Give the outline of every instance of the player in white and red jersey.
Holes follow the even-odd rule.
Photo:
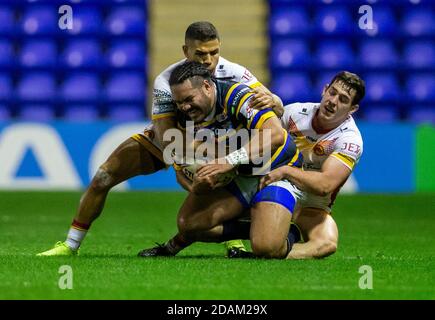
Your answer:
[[[323,90],[321,103],[294,103],[285,106],[282,124],[292,136],[298,148],[302,152],[304,159],[303,170],[289,167],[281,167],[272,171],[262,179],[261,188],[273,182],[287,179],[306,192],[305,198],[300,199],[293,220],[300,228],[307,243],[294,245],[287,258],[318,258],[328,256],[336,251],[338,240],[338,230],[335,222],[330,215],[334,201],[339,191],[350,175],[361,157],[363,150],[363,141],[352,115],[358,108],[359,101],[364,97],[365,85],[362,79],[350,72],[339,72]]]
[[[156,79],[154,85],[152,126],[145,129],[142,133],[136,134],[121,143],[100,167],[80,200],[77,212],[70,227],[66,241],[56,243],[55,247],[37,255],[44,256],[75,255],[92,223],[102,212],[108,192],[116,185],[130,178],[140,175],[149,175],[167,167],[162,156],[163,135],[166,130],[175,127],[175,109],[168,83],[170,73],[174,67],[184,61],[184,59],[163,71]],[[203,64],[218,78],[230,79],[246,84],[252,88],[255,94],[250,105],[251,108],[272,108],[279,116],[279,110],[282,110],[282,101],[266,88],[245,68],[220,57],[220,40],[216,29],[211,23],[202,21],[193,23],[187,28],[183,50],[186,60],[199,62]],[[230,243],[228,247],[230,255],[233,244]],[[243,247],[239,244],[234,248],[239,249]]]

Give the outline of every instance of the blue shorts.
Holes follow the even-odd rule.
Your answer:
[[[290,182],[286,180],[277,181],[258,191],[258,185],[261,177],[257,176],[239,176],[229,183],[225,188],[238,199],[245,209],[249,209],[257,203],[260,202],[271,202],[279,204],[287,208],[292,213],[294,212],[294,208],[298,199],[302,196],[302,192],[294,185]]]

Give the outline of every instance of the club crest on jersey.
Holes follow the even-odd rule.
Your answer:
[[[313,149],[314,153],[318,156],[324,156],[325,154],[325,148],[320,144],[316,144]]]

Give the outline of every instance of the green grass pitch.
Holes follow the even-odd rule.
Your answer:
[[[48,249],[58,240],[63,241],[81,195],[73,192],[0,192],[0,299],[210,299],[214,300],[241,299],[424,299],[435,299],[435,194],[399,195],[366,195],[342,196],[338,198],[333,215],[341,231],[337,254],[322,260],[289,261],[273,260],[232,260],[224,257],[224,247],[220,244],[194,244],[174,258],[139,259],[135,256],[139,250],[164,241],[176,232],[175,216],[185,194],[181,192],[110,192],[103,214],[94,224],[82,246],[80,256],[68,258],[47,258],[35,257],[35,253]],[[61,290],[58,285],[61,265],[70,265],[73,272],[73,289]],[[373,289],[361,289],[359,267],[369,265],[373,272]]]

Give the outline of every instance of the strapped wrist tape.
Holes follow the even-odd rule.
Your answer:
[[[248,164],[249,162],[249,156],[245,148],[243,147],[227,155],[225,158],[228,162],[230,164],[233,166],[236,166],[242,164]]]

